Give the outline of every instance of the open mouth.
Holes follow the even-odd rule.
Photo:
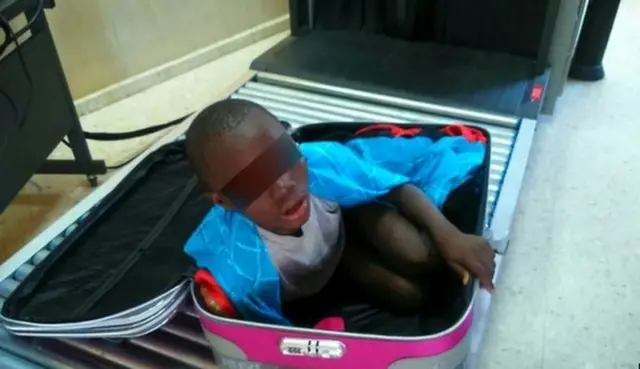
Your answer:
[[[286,219],[293,220],[297,219],[304,215],[308,207],[308,200],[306,197],[301,199],[286,209],[283,215]]]

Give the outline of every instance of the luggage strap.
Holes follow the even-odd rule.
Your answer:
[[[383,130],[389,130],[392,136],[397,137],[413,137],[422,132],[422,128],[402,128],[399,126],[391,124],[386,124],[382,123],[380,124],[370,125],[361,129],[356,131],[356,135],[360,135],[366,133],[374,131]]]
[[[447,135],[452,136],[462,136],[471,142],[476,142],[487,143],[487,138],[482,131],[476,128],[467,126],[462,124],[453,124],[445,127],[441,129],[441,132]]]

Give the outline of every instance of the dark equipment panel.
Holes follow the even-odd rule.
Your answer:
[[[433,103],[511,115],[537,118],[548,76],[548,57],[559,0],[521,1],[489,0],[290,0],[292,35],[254,61],[251,69],[297,78]]]

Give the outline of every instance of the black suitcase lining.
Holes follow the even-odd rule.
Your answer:
[[[65,323],[90,320],[117,313],[145,302],[164,293],[189,276],[192,265],[191,261],[182,251],[183,243],[200,221],[210,206],[194,182],[194,176],[186,161],[182,142],[166,145],[148,157],[114,189],[88,217],[22,282],[3,307],[3,315],[9,318],[42,323]],[[167,211],[172,205],[174,212]],[[173,219],[170,226],[164,227]],[[128,224],[137,225],[132,228]]]

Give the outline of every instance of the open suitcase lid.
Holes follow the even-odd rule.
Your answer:
[[[182,251],[182,246],[210,208],[186,159],[183,140],[164,146],[147,157],[104,199],[49,245],[51,252],[17,287],[2,307],[2,317],[8,329],[16,334],[46,336],[134,336],[147,333],[165,323],[176,311],[187,293],[193,268],[191,259]]]
[[[261,72],[436,104],[522,117],[536,118],[539,113],[548,76],[548,58],[551,38],[559,5],[559,0],[545,0],[528,2],[456,0],[451,1],[429,0],[290,0],[291,28],[292,35],[255,60],[250,68]]]

